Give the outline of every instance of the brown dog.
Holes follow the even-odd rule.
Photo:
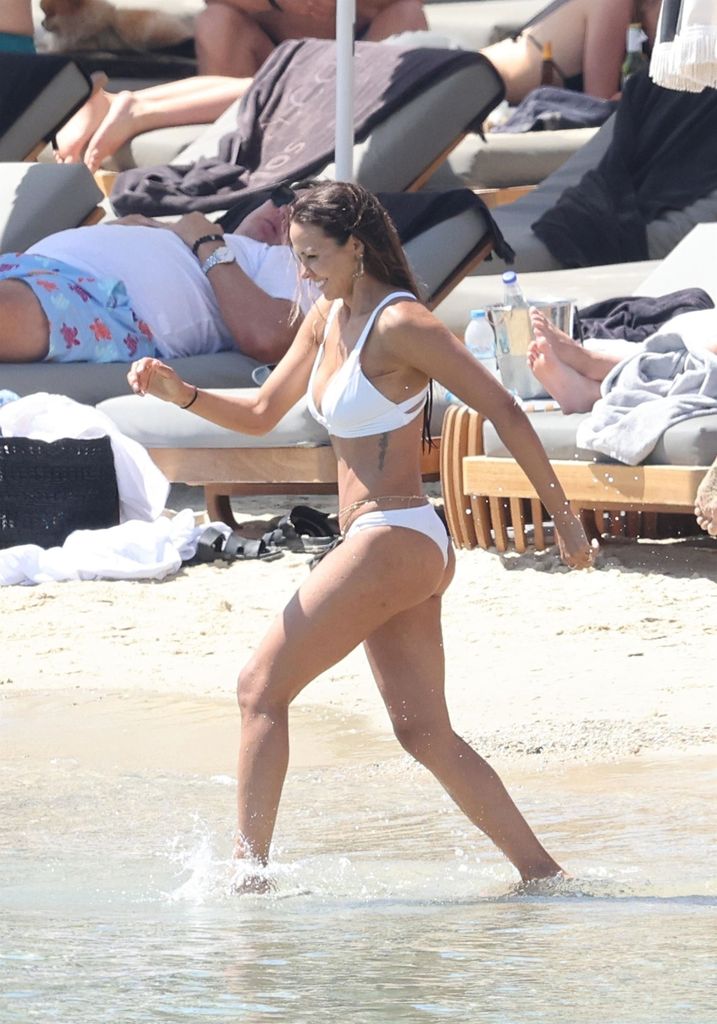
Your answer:
[[[142,51],[176,45],[192,37],[192,27],[190,21],[160,11],[116,8],[107,0],[41,0],[40,5],[45,16],[41,24],[48,34],[41,48],[55,52],[68,52],[80,50],[131,50]]]

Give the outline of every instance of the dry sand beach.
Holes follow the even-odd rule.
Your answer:
[[[598,569],[569,573],[554,552],[505,556],[479,550],[458,552],[456,577],[445,600],[445,644],[449,701],[456,727],[490,756],[506,759],[526,757],[538,764],[577,760],[586,763],[667,751],[714,753],[717,742],[717,545],[707,537],[678,542],[611,542],[600,552]],[[308,572],[306,556],[288,553],[280,561],[219,563],[189,567],[162,583],[93,581],[0,589],[3,636],[0,697],[9,702],[27,692],[102,696],[197,697],[226,700],[232,717],[235,675],[244,658]],[[305,690],[296,705],[328,707],[347,717],[362,716],[367,730],[387,731],[387,721],[360,649]],[[256,499],[243,504],[243,519],[272,515],[268,500]]]

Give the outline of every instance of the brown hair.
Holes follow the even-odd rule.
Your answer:
[[[419,295],[418,285],[409,266],[395,226],[390,216],[374,194],[361,186],[351,183],[330,181],[321,183],[299,194],[289,208],[289,224],[294,223],[316,226],[343,247],[352,236],[363,243],[363,263],[365,271],[381,282]],[[433,401],[432,382],[429,382],[429,390],[424,410],[423,431],[424,446],[431,447],[430,419]]]
[[[343,247],[352,235],[364,244],[363,258],[365,270],[378,280],[418,294],[418,285],[409,267],[394,223],[375,195],[361,186],[343,182],[325,182],[299,194],[289,209],[289,223],[313,224]]]

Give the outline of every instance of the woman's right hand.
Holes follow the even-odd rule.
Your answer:
[[[597,545],[589,542],[580,519],[568,506],[554,517],[557,533],[558,545],[562,561],[569,567],[581,569],[590,567],[594,565],[594,559],[597,552]]]
[[[163,400],[180,406],[185,405],[190,401],[194,392],[193,386],[186,384],[173,369],[155,358],[145,357],[131,364],[127,377],[130,386],[134,393],[141,395],[150,394]]]

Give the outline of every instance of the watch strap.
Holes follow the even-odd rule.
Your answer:
[[[201,270],[203,274],[207,275],[210,270],[214,267],[221,264],[231,264],[237,262],[235,255],[228,247],[224,246],[217,249],[208,256],[201,264]]]

